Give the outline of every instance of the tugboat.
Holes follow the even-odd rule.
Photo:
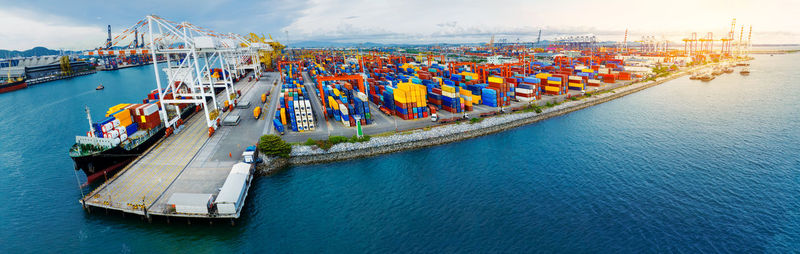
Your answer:
[[[715,67],[711,73],[711,75],[715,76],[720,75],[724,72],[723,71],[721,68],[717,67]]]
[[[716,76],[712,73],[705,73],[700,76],[699,77],[700,80],[703,81],[707,82],[713,80],[715,77]]]
[[[750,74],[750,68],[748,67],[743,68],[740,72],[740,74],[745,76]]]
[[[723,72],[726,73],[732,73],[734,72],[733,68],[730,67],[730,66],[726,66],[723,68]]]

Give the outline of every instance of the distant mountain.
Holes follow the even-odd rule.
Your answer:
[[[35,47],[28,50],[21,51],[13,50],[0,50],[0,58],[15,57],[27,57],[36,56],[57,55],[62,54],[62,51],[58,50],[54,50],[43,47]],[[69,50],[70,51],[63,51],[63,55],[64,54],[72,54],[77,52]]]

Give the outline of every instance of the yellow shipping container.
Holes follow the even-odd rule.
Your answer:
[[[488,80],[488,82],[495,83],[503,84],[504,82],[505,81],[501,78],[497,77],[489,77]]]
[[[548,80],[548,84],[559,85],[561,85],[561,81],[556,81]]]
[[[131,116],[131,114],[129,110],[123,110],[113,116],[120,121],[120,125],[123,126],[128,126],[132,124],[133,122]]]
[[[106,112],[105,116],[108,117],[112,114],[122,109],[131,105],[133,104],[119,104],[109,108],[110,109]]]
[[[286,109],[285,108],[281,108],[280,111],[281,123],[284,125],[288,124],[287,123],[286,115],[285,112],[286,114]]]
[[[398,88],[394,90],[394,100],[398,102],[399,103],[408,103],[406,90],[405,92],[404,90]]]
[[[331,96],[328,96],[328,106],[335,110],[338,110],[339,108],[338,102]]]
[[[444,86],[440,86],[442,87],[442,91],[453,93],[455,93],[455,87],[446,85],[442,85]]]
[[[595,71],[592,69],[583,69],[580,71],[587,73],[592,73]]]
[[[551,74],[545,73],[538,73],[534,76],[539,79],[543,79],[551,77]]]
[[[472,95],[473,101],[472,99],[474,105],[475,104],[480,104],[482,103],[481,96],[479,95]]]
[[[478,75],[477,73],[467,72],[463,72],[458,75],[467,76],[471,77],[471,79],[478,79]]]
[[[559,92],[560,91],[559,87],[551,86],[545,86],[545,91]]]

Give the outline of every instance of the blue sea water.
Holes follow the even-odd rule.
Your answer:
[[[274,176],[258,178],[250,193],[242,219],[233,227],[226,225],[149,224],[136,218],[85,213],[76,201],[81,196],[66,150],[88,128],[82,106],[87,103],[98,117],[108,107],[120,102],[136,102],[153,87],[151,67],[133,68],[40,85],[0,96],[0,194],[0,252],[148,252],[451,252],[617,252],[628,253],[655,252],[788,252],[800,250],[800,74],[800,54],[761,56],[752,62],[752,75],[726,74],[710,82],[692,81],[684,77],[617,100],[513,130],[446,145],[338,163],[293,167]],[[97,82],[104,82],[106,91],[94,91]]]

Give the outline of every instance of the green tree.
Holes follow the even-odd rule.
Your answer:
[[[260,138],[258,145],[259,151],[263,154],[270,156],[277,156],[281,157],[288,158],[290,154],[292,149],[291,145],[287,143],[278,136],[274,135],[265,135]]]

